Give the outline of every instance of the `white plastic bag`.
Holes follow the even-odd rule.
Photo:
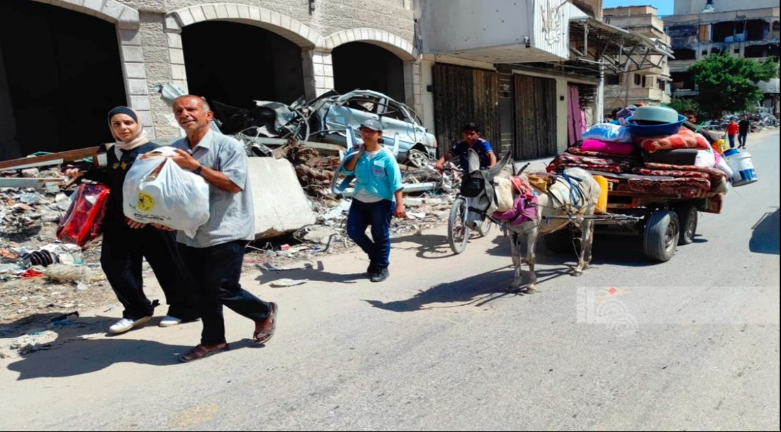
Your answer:
[[[712,149],[706,150],[699,150],[695,162],[695,166],[702,167],[715,167],[717,166],[716,162],[716,158],[714,153]]]
[[[722,157],[719,162],[718,167],[721,171],[725,174],[728,181],[732,181],[733,175],[734,177],[734,172],[729,165],[726,160],[726,158]]]
[[[632,143],[632,136],[628,128],[624,126],[608,123],[600,123],[594,125],[587,131],[583,135],[583,140],[592,139],[607,142]]]
[[[209,187],[203,178],[193,173],[183,170],[168,157],[176,153],[172,147],[162,147],[149,153],[159,153],[160,156],[137,160],[128,172],[123,187],[123,209],[126,217],[142,223],[157,223],[183,232],[192,239],[199,228],[209,220]]]

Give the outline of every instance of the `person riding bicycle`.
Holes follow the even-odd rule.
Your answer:
[[[496,165],[497,159],[490,142],[481,137],[481,128],[475,123],[466,123],[462,129],[464,140],[453,147],[441,158],[436,162],[436,168],[439,172],[443,171],[445,163],[456,157],[459,158],[457,165],[465,172],[469,172],[469,149],[475,150],[480,159],[480,169],[490,169]]]

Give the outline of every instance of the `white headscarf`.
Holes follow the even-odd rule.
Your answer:
[[[150,141],[144,128],[140,118],[136,112],[132,108],[126,107],[117,107],[110,111],[109,116],[109,124],[112,135],[116,142],[113,148],[118,159],[121,159],[122,155],[122,151],[129,151],[147,143]],[[135,120],[138,125],[138,131],[131,141],[127,142],[123,141],[116,136],[111,125],[111,119],[118,114],[126,114]]]

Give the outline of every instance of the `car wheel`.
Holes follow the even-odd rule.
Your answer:
[[[407,158],[410,164],[415,167],[421,169],[431,168],[431,162],[429,158],[428,154],[420,150],[415,149],[411,149]]]

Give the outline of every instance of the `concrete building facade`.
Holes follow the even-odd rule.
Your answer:
[[[512,151],[518,159],[551,156],[575,142],[573,130],[602,119],[604,58],[611,57],[611,68],[622,68],[630,52],[657,52],[653,41],[602,22],[602,0],[494,0],[491,7],[469,0],[24,0],[0,1],[0,160],[16,158],[41,150],[55,152],[112,142],[105,115],[112,106],[129,105],[137,111],[151,138],[170,139],[182,135],[168,105],[159,97],[157,87],[172,82],[188,92],[206,97],[215,106],[251,108],[256,100],[291,103],[303,95],[309,101],[331,90],[344,93],[357,89],[377,90],[411,106],[446,151],[451,141],[460,139],[460,124],[477,120],[501,153]],[[617,39],[633,41],[639,51],[631,45],[615,45]]]
[[[701,13],[707,9],[711,9],[717,12],[729,12],[740,11],[748,9],[757,9],[778,7],[780,3],[776,0],[756,0],[749,2],[742,0],[676,0],[674,6],[674,15],[688,15]]]
[[[630,64],[630,68],[626,73],[619,75],[609,75],[605,87],[605,112],[609,113],[633,103],[641,102],[647,105],[655,105],[666,104],[670,102],[670,68],[667,58],[660,56],[654,56],[650,62],[658,66],[640,69],[634,64]],[[603,13],[605,22],[610,24],[648,37],[661,43],[669,48],[670,38],[665,33],[664,20],[658,16],[658,10],[652,6],[634,6],[604,9]],[[635,56],[635,60],[640,61],[639,56]]]
[[[73,100],[66,123],[84,131],[106,121],[99,120],[112,105],[126,104],[137,110],[151,137],[169,138],[181,135],[169,107],[156,94],[156,86],[170,82],[211,99],[237,101],[294,99],[301,96],[311,99],[333,89],[370,86],[394,90],[394,96],[422,113],[420,56],[415,45],[415,26],[412,0],[234,0],[223,2],[200,0],[4,0],[0,6],[0,19],[30,21],[12,33],[13,22],[0,22],[0,28],[9,28],[5,33],[0,30],[0,150],[0,160],[18,157],[36,150],[58,151],[98,144],[87,140],[110,139],[107,128],[96,135],[65,138],[56,134],[43,140],[34,132],[36,122],[23,106],[37,91],[43,104],[48,95],[52,105],[43,108],[55,122],[63,99]],[[94,59],[106,57],[102,65],[85,58],[85,67],[97,71],[92,81],[84,81],[85,71],[60,72],[49,94],[38,89],[40,80],[23,79],[43,66],[28,57],[58,58],[66,41],[71,50],[84,52]],[[103,91],[112,97],[78,104],[82,94]],[[41,43],[30,43],[26,53],[17,53],[18,39],[31,40],[37,33]],[[87,24],[101,27],[88,37],[77,32]],[[105,41],[105,47],[94,47],[96,38]],[[67,85],[78,87],[69,93],[61,93]]]
[[[760,60],[773,57],[777,60],[781,57],[779,50],[781,39],[781,18],[777,0],[770,6],[767,1],[761,0],[748,4],[744,2],[719,0],[706,1],[676,0],[676,12],[682,10],[688,13],[664,17],[664,21],[667,33],[670,37],[672,47],[675,52],[675,60],[670,62],[670,69],[672,81],[672,95],[677,96],[695,96],[697,92],[693,76],[688,70],[693,64],[709,55],[727,53],[733,56]],[[766,96],[762,105],[777,112],[779,111],[779,79],[760,84]]]

